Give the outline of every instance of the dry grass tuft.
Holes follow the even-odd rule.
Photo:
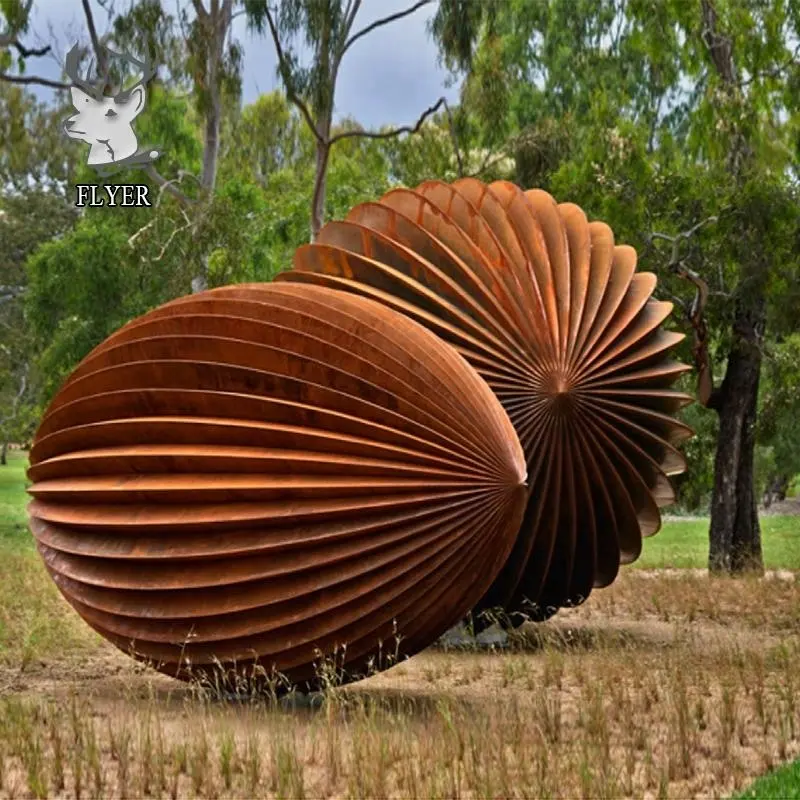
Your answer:
[[[800,653],[800,584],[797,579],[729,580],[674,573],[655,575],[628,570],[611,589],[596,592],[584,606],[561,613],[544,625],[525,627],[505,651],[449,651],[434,648],[360,684],[330,689],[316,704],[274,697],[228,703],[197,687],[187,687],[150,673],[104,645],[86,653],[78,649],[47,661],[0,669],[0,797],[356,797],[723,797],[745,786],[752,778],[800,754],[800,684],[794,672]]]

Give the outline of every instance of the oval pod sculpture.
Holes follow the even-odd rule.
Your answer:
[[[511,557],[475,611],[498,608],[542,620],[561,607],[583,602],[593,589],[612,583],[621,563],[632,563],[640,554],[643,539],[660,529],[660,507],[675,500],[668,476],[685,470],[685,462],[674,446],[693,432],[671,416],[692,398],[669,388],[688,367],[669,359],[669,351],[684,336],[660,328],[673,306],[651,298],[657,280],[652,273],[636,272],[636,250],[615,243],[611,229],[602,222],[589,222],[579,206],[557,202],[543,190],[524,191],[504,180],[487,185],[473,178],[449,184],[431,180],[413,189],[393,189],[378,202],[356,206],[343,221],[328,223],[315,242],[296,251],[294,269],[278,276],[281,281],[328,286],[372,298],[415,319],[454,345],[488,382],[513,421],[526,454],[530,490],[526,513]]]
[[[294,685],[313,685],[332,663],[348,680],[426,647],[471,608],[489,586],[511,551],[526,502],[524,455],[505,411],[475,371],[452,349],[420,325],[376,303],[320,287],[264,284],[222,288],[178,299],[128,324],[95,349],[77,368],[44,415],[31,452],[31,527],[48,569],[64,596],[90,625],[117,646],[172,676],[284,677]]]

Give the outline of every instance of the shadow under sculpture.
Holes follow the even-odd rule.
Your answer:
[[[46,566],[64,596],[88,624],[119,648],[177,678],[203,677],[228,691],[244,679],[260,686],[282,675],[288,683],[308,690],[332,678],[347,681],[425,648],[462,617],[487,590],[511,552],[524,510],[526,471],[522,449],[506,412],[477,373],[451,348],[420,325],[376,303],[321,287],[259,284],[223,288],[177,299],[126,325],[88,355],[57,394],[41,422],[30,456],[30,524]]]
[[[413,189],[393,189],[377,202],[358,205],[343,220],[326,224],[315,242],[296,251],[293,270],[278,275],[277,281],[328,286],[374,299],[413,318],[456,347],[490,385],[512,419],[526,454],[530,500],[512,553],[495,582],[473,610],[477,628],[487,625],[488,611],[500,609],[508,623],[545,619],[559,608],[583,602],[594,588],[612,584],[621,564],[634,562],[641,553],[642,539],[659,531],[660,508],[675,501],[668,476],[685,471],[685,460],[675,447],[693,431],[672,416],[692,398],[670,387],[689,367],[670,359],[669,351],[685,336],[662,328],[673,304],[654,300],[655,274],[636,271],[637,256],[633,247],[615,244],[613,232],[604,222],[590,222],[578,205],[557,202],[544,190],[524,190],[506,181],[487,184],[467,177],[450,184],[430,180]]]

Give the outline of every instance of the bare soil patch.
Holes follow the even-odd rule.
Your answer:
[[[800,581],[795,573],[764,579],[729,580],[681,571],[652,573],[630,570],[579,608],[563,611],[544,625],[524,625],[507,650],[453,650],[435,648],[367,680],[303,702],[223,701],[154,673],[99,641],[80,653],[0,668],[0,797],[423,797],[726,797],[775,765],[800,755],[800,686],[796,668],[800,651]]]

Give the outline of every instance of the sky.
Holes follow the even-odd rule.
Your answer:
[[[414,123],[423,111],[444,95],[451,101],[457,100],[457,87],[446,88],[447,73],[437,62],[437,51],[427,32],[426,25],[436,8],[432,5],[368,34],[353,45],[343,60],[336,92],[336,117],[352,116],[367,128]],[[34,0],[31,30],[25,40],[25,44],[56,43],[55,50],[62,58],[76,38],[88,39],[80,0]],[[243,98],[245,103],[253,101],[260,93],[274,90],[280,84],[275,71],[276,59],[272,40],[247,31],[245,19],[240,17],[233,22],[233,35],[244,47],[243,76]],[[354,28],[354,32],[378,18],[400,11],[412,4],[412,0],[363,0]],[[60,79],[60,65],[54,56],[30,60],[26,71],[54,79]],[[100,34],[107,29],[107,14],[92,0],[96,25]],[[52,90],[39,87],[35,92],[43,99],[52,94]],[[129,0],[116,0],[117,9],[127,8]],[[177,0],[168,0],[167,7],[173,9]]]

